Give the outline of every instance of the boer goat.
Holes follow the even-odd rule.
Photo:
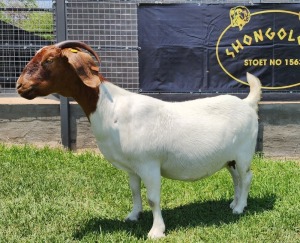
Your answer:
[[[100,63],[98,55],[87,45],[78,41],[65,41],[55,45],[47,46],[40,49],[24,69],[17,82],[17,89],[19,94],[26,99],[32,99],[38,96],[44,96],[55,93],[68,97],[73,97],[83,109],[91,124],[91,128],[96,138],[99,147],[106,159],[116,167],[128,172],[134,207],[125,220],[137,221],[142,210],[141,187],[141,179],[146,184],[148,201],[153,213],[153,226],[148,234],[149,238],[159,238],[164,236],[165,228],[160,206],[161,176],[173,179],[187,181],[194,181],[211,175],[225,167],[228,169],[233,179],[234,189],[234,199],[230,205],[234,214],[241,214],[246,206],[252,176],[250,165],[255,149],[258,127],[257,109],[261,94],[261,85],[259,79],[250,74],[246,74],[250,87],[250,94],[244,99],[240,99],[234,96],[227,95],[184,102],[171,103],[127,91],[105,80],[99,72],[98,66],[90,55],[82,51],[82,48],[92,53]]]

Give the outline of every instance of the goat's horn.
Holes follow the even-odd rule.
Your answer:
[[[75,48],[77,47],[82,48],[88,51],[92,54],[94,55],[100,65],[100,59],[98,55],[91,47],[84,43],[80,41],[70,40],[65,40],[67,41],[63,41],[56,44],[54,45],[58,48],[64,49],[65,48]]]

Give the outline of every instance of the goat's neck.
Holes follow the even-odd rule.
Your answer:
[[[93,88],[86,86],[83,84],[78,87],[77,92],[72,95],[72,96],[77,103],[81,106],[88,119],[89,119],[90,115],[91,114],[95,111],[97,107],[97,103],[99,98],[99,87]]]

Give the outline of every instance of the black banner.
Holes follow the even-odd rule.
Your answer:
[[[241,92],[247,91],[246,72],[249,72],[259,77],[265,90],[278,91],[300,90],[300,4],[263,4],[240,6],[225,4],[212,5],[198,4],[167,4],[163,5],[149,4],[140,4],[138,8],[138,15],[139,57],[140,88],[142,92]]]

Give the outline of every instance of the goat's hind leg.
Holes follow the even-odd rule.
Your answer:
[[[126,218],[125,221],[136,221],[138,220],[140,215],[142,212],[142,208],[141,189],[141,178],[137,175],[133,173],[128,173],[129,177],[129,183],[132,193],[133,204],[133,208],[132,210]]]
[[[233,213],[235,214],[239,214],[243,213],[244,208],[247,206],[247,200],[250,189],[250,186],[252,178],[252,173],[250,170],[250,166],[252,158],[253,157],[249,158],[243,158],[236,161],[236,167],[239,178],[239,188],[240,192],[239,193],[239,197],[237,203],[233,209]]]
[[[240,186],[239,182],[240,182],[239,174],[236,167],[236,163],[235,161],[231,161],[227,163],[227,168],[230,173],[232,177],[234,188],[234,200],[231,202],[230,207],[232,209],[234,209],[238,202],[240,195]]]

